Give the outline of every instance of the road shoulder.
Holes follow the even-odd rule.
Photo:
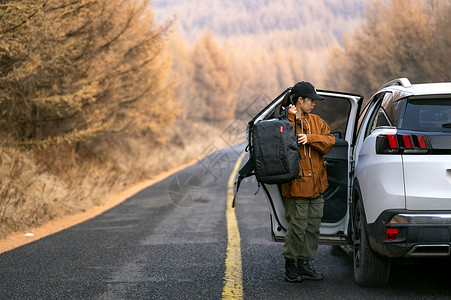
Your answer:
[[[9,234],[5,238],[0,240],[0,254],[40,239],[68,228],[93,218],[116,206],[135,194],[149,186],[161,181],[171,175],[192,165],[199,160],[195,160],[178,167],[162,173],[155,177],[137,184],[128,189],[111,196],[105,203],[91,208],[84,212],[66,216],[62,218],[51,221],[41,226],[34,228],[30,228],[25,231],[21,231]]]

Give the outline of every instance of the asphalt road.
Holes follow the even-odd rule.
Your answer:
[[[243,145],[220,151],[192,166],[140,192],[116,207],[93,219],[53,235],[0,255],[0,299],[220,299],[223,291],[228,232],[226,216],[227,182]],[[430,262],[421,264],[393,266],[388,286],[380,288],[362,288],[354,285],[351,258],[344,253],[335,257],[330,254],[329,246],[321,245],[315,260],[316,268],[324,273],[326,279],[318,282],[306,281],[299,284],[288,283],[283,280],[284,262],[281,252],[282,244],[270,241],[268,208],[261,192],[255,194],[258,184],[250,177],[243,182],[237,201],[235,212],[241,238],[242,275],[244,299],[451,299],[451,264],[447,262]]]

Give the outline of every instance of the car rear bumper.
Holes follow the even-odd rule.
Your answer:
[[[374,223],[368,225],[367,229],[369,241],[372,248],[375,252],[381,255],[392,258],[411,257],[443,257],[450,256],[451,250],[451,211],[427,211],[385,210],[377,219]],[[387,229],[395,231],[396,235],[387,236]]]

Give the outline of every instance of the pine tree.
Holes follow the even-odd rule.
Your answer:
[[[71,145],[122,135],[134,135],[148,134],[150,138],[160,142],[163,136],[160,127],[174,122],[174,113],[167,107],[175,107],[169,75],[169,58],[162,55],[165,28],[154,25],[152,12],[145,1],[133,0],[49,0],[17,1],[7,0],[0,3],[0,100],[0,131],[10,142],[25,145]]]
[[[449,80],[451,51],[450,40],[451,28],[449,18],[451,10],[451,5],[449,1],[395,0],[388,3],[376,1],[367,12],[365,25],[350,38],[346,39],[343,49],[335,48],[328,65],[328,84],[330,88],[356,92],[368,97],[384,83],[394,78],[403,77],[409,78],[411,82],[432,82]]]
[[[222,122],[233,119],[237,101],[237,97],[236,92],[238,85],[229,59],[214,40],[210,32],[208,30],[195,44],[193,50],[192,59],[194,66],[194,85],[198,95],[202,101],[203,107],[198,108],[204,110],[204,119],[213,122]]]

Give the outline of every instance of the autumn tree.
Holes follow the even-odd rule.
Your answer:
[[[389,2],[375,1],[367,12],[365,25],[352,36],[345,39],[342,50],[337,44],[330,53],[327,74],[327,84],[329,88],[338,89],[362,94],[368,96],[386,82],[396,77],[407,77],[413,82],[424,82],[447,81],[451,72],[451,63],[449,59],[451,55],[450,39],[451,33],[450,19],[451,5],[449,1],[393,0]]]
[[[7,0],[0,2],[0,96],[0,135],[11,142],[23,145],[72,145],[122,135],[146,135],[155,142],[162,139],[161,127],[172,123],[175,116],[164,107],[173,104],[171,84],[169,80],[169,60],[161,54],[166,28],[154,24],[152,12],[146,1],[134,0],[40,0],[17,1]]]
[[[233,119],[237,101],[237,97],[236,92],[238,85],[232,66],[229,59],[214,40],[210,32],[208,31],[196,41],[192,53],[192,60],[194,68],[193,80],[197,96],[202,101],[196,101],[200,106],[195,108],[204,111],[203,119],[210,121],[220,123]]]
[[[168,44],[166,50],[172,58],[171,61],[171,66],[174,82],[175,80],[175,87],[174,91],[176,100],[181,104],[180,115],[180,119],[184,121],[189,120],[199,120],[203,118],[203,102],[197,97],[197,93],[193,83],[194,70],[192,60],[192,47],[180,34],[179,30],[172,30],[169,36]]]

